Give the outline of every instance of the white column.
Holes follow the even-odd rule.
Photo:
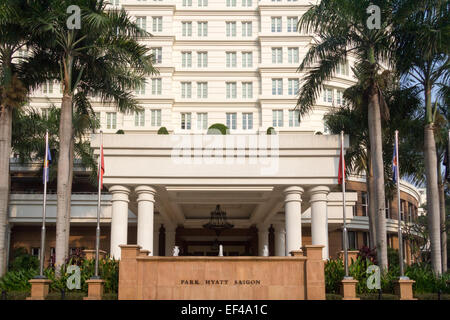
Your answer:
[[[274,230],[275,250],[275,256],[285,256],[286,254],[286,238],[285,225],[283,224],[274,224]]]
[[[156,193],[155,189],[149,186],[139,186],[134,189],[137,195],[138,211],[137,236],[137,244],[141,246],[143,250],[149,250],[152,256],[154,252],[153,243],[154,221],[154,197]]]
[[[327,200],[327,196],[330,191],[329,187],[323,186],[318,186],[311,189],[310,190],[311,222],[311,226],[312,242],[313,245],[323,245],[324,247],[322,252],[322,256],[325,260],[329,258],[328,228]]]
[[[264,256],[264,246],[269,246],[269,237],[268,226],[266,225],[259,225],[257,226],[258,230],[258,250],[259,256]]]
[[[158,256],[159,256],[159,226],[158,224],[154,227],[153,240],[153,254],[151,255]]]
[[[285,201],[285,208],[286,250],[286,256],[290,256],[290,252],[293,251],[301,250],[302,244],[301,219],[301,196],[304,191],[302,187],[296,186],[292,186],[284,189]]]
[[[174,226],[171,226],[166,224],[165,227],[165,241],[166,239],[165,248],[166,253],[165,251],[166,256],[173,256],[173,249],[175,245],[175,241],[176,229]]]
[[[112,257],[116,259],[120,259],[121,255],[121,251],[119,245],[127,244],[128,218],[128,207],[130,190],[126,187],[118,185],[110,187],[109,191],[112,195],[112,211],[111,228],[111,232],[110,253]]]

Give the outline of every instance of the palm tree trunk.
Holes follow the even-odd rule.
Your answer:
[[[384,171],[383,160],[382,143],[381,120],[379,98],[378,91],[374,84],[369,93],[368,116],[369,137],[371,149],[370,158],[373,168],[374,183],[376,198],[375,207],[377,219],[377,228],[376,233],[377,239],[376,243],[378,263],[382,270],[387,270],[388,266],[387,255],[386,216],[385,218],[385,194]]]
[[[55,264],[57,266],[56,270],[59,270],[59,266],[65,263],[68,251],[66,239],[69,231],[67,223],[70,212],[72,175],[71,172],[71,161],[72,129],[72,119],[73,115],[72,106],[72,100],[73,98],[71,94],[64,94],[61,106],[61,115],[59,131],[59,135],[60,141],[59,146],[57,193],[57,208],[56,231]]]
[[[67,204],[66,203],[67,209],[66,222],[65,247],[66,253],[65,251],[65,256],[68,257],[69,256],[70,236],[70,224],[71,208],[71,204],[70,197],[68,197]],[[70,169],[69,167],[70,176],[69,180],[70,182],[67,186],[67,191],[66,189],[67,194],[71,195],[72,193],[73,170],[74,156],[74,140],[73,138],[71,142],[70,155]]]
[[[10,174],[9,170],[11,150],[12,120],[12,109],[5,106],[0,106],[0,278],[6,273],[7,267],[6,263],[7,259],[6,255],[7,249],[7,240],[6,236],[8,219],[8,209],[10,185]]]
[[[442,269],[442,273],[447,273],[447,232],[446,228],[445,195],[444,184],[443,182],[440,163],[438,163],[438,180],[439,202],[440,216],[441,248],[441,255]]]
[[[427,198],[427,216],[430,239],[431,251],[431,261],[433,270],[436,275],[440,275],[442,270],[441,260],[440,227],[440,220],[439,199],[437,165],[436,146],[433,127],[433,123],[425,125],[424,140],[424,155],[426,176]]]
[[[376,233],[377,218],[376,211],[376,198],[374,180],[372,172],[368,172],[366,182],[369,199],[368,208],[369,231],[370,239],[370,248],[374,248],[376,243],[376,238],[377,240]]]

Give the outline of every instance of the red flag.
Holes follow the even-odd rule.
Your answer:
[[[339,163],[338,178],[338,184],[342,184],[343,180],[343,176],[345,180],[345,177],[342,171],[343,171],[342,169],[344,168],[344,173],[345,171],[345,159],[342,152],[342,148],[341,147]],[[342,162],[343,160],[343,164],[342,166]]]
[[[104,162],[103,145],[101,147],[101,165],[99,174],[100,174],[99,180],[100,182],[100,189],[104,188],[103,187],[103,178],[105,170]]]

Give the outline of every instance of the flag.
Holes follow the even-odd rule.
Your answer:
[[[46,149],[47,159],[44,159],[43,179],[43,185],[44,183],[49,181],[49,164],[51,163],[52,159],[50,149],[47,141],[46,145]]]
[[[393,155],[392,166],[393,177],[392,179],[394,183],[397,183],[397,179],[398,163],[398,156],[397,152],[398,150],[397,142],[395,140],[394,147]]]
[[[342,184],[343,182],[343,177],[345,180],[345,177],[342,171],[343,168],[345,173],[345,160],[342,149],[344,148],[341,148],[339,162],[338,180],[338,184]],[[343,162],[343,166],[342,164]]]
[[[101,145],[101,152],[100,158],[101,156],[100,162],[99,179],[100,189],[104,188],[103,187],[103,178],[105,170],[104,162],[103,145]]]

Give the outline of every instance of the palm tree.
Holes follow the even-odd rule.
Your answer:
[[[61,82],[63,94],[61,106],[61,117],[59,129],[59,144],[57,200],[56,244],[55,265],[63,264],[68,254],[68,247],[70,223],[70,207],[74,150],[73,130],[72,119],[74,103],[77,99],[77,105],[83,105],[93,114],[88,96],[98,96],[103,102],[115,105],[121,112],[140,109],[132,93],[133,89],[144,81],[146,76],[156,73],[152,63],[152,58],[147,47],[137,42],[138,36],[149,35],[132,22],[124,10],[111,10],[107,8],[107,2],[103,0],[48,0],[47,9],[33,27],[39,35],[42,48],[47,50],[44,54],[36,55],[31,64],[43,64],[49,67],[47,72]],[[71,5],[77,5],[81,10],[81,29],[68,29],[66,23],[67,18],[66,9]]]
[[[312,6],[302,17],[299,23],[299,28],[318,35],[313,40],[312,45],[299,67],[299,71],[306,72],[305,80],[300,91],[297,105],[301,116],[311,111],[325,81],[331,79],[339,66],[347,64],[347,57],[354,57],[357,66],[360,70],[361,78],[364,88],[364,94],[367,98],[368,118],[368,128],[371,151],[370,155],[374,178],[377,219],[377,247],[378,261],[383,270],[388,267],[387,254],[387,243],[385,219],[385,192],[382,141],[381,118],[383,114],[388,119],[388,111],[377,80],[381,71],[392,62],[392,54],[393,38],[390,31],[394,18],[391,1],[385,0],[374,1],[366,0],[323,0],[318,4]],[[367,25],[368,15],[367,10],[373,3],[381,9],[381,29],[369,29]]]
[[[442,270],[441,262],[439,193],[438,188],[438,171],[434,130],[436,117],[437,105],[433,107],[432,100],[432,91],[440,80],[448,84],[449,70],[449,45],[450,41],[448,32],[449,18],[449,7],[447,1],[437,0],[405,0],[413,5],[414,9],[406,15],[402,22],[394,27],[397,41],[398,71],[410,80],[412,85],[420,87],[423,93],[425,105],[424,148],[428,210],[427,211],[428,223],[430,230],[431,258],[434,274],[441,274]]]
[[[30,35],[30,29],[26,22],[33,14],[29,9],[29,1],[23,0],[3,0],[0,4],[0,278],[6,271],[6,239],[5,234],[7,227],[7,211],[9,199],[10,185],[10,180],[9,167],[11,151],[11,139],[13,124],[13,114],[14,110],[22,107],[29,91],[31,87],[39,84],[43,81],[41,75],[42,66],[38,65],[34,66],[35,68],[36,77],[29,78],[27,73],[24,73],[22,66],[26,59],[18,56],[19,51],[33,45],[33,39]]]
[[[348,163],[348,171],[357,174],[364,173],[366,177],[367,190],[369,195],[369,228],[371,245],[376,243],[376,217],[373,198],[374,197],[372,172],[371,168],[370,147],[367,120],[367,101],[364,97],[364,90],[360,83],[347,89],[344,93],[345,104],[337,109],[332,111],[325,116],[325,124],[333,134],[337,134],[343,129],[350,137],[350,146],[346,153],[346,163]],[[415,165],[421,157],[420,149],[411,145],[410,140],[414,139],[416,147],[417,143],[415,137],[417,128],[421,127],[421,122],[417,118],[417,112],[421,106],[416,90],[399,88],[397,83],[389,72],[384,72],[385,79],[381,83],[381,89],[392,115],[389,120],[384,122],[383,129],[383,137],[384,163],[391,163],[393,149],[392,145],[395,130],[399,130],[401,134],[400,162],[409,164],[401,167],[402,176],[410,176],[420,170],[420,166]],[[388,190],[393,190],[394,186],[391,182],[392,176],[392,166],[386,165],[384,170],[385,180],[389,181]]]

